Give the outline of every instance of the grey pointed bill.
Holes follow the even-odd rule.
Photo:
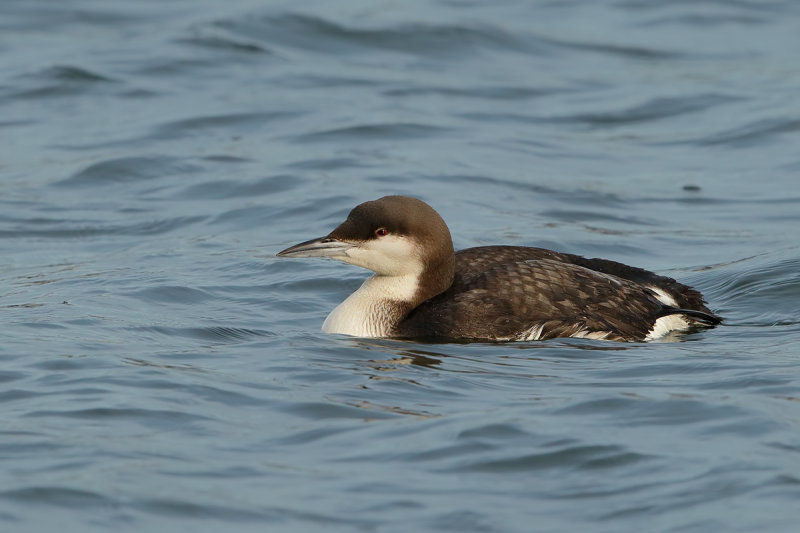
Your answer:
[[[303,242],[290,247],[278,253],[277,256],[282,257],[296,257],[300,258],[311,257],[327,257],[336,258],[346,256],[348,250],[354,247],[354,244],[341,241],[327,237],[323,237]]]

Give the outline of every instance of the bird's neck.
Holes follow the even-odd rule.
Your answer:
[[[375,275],[367,279],[362,286],[334,309],[323,323],[322,330],[327,333],[334,333],[365,337],[388,337],[393,336],[398,325],[410,311],[425,301],[447,290],[453,282],[455,259],[452,255],[422,272],[395,276]]]
[[[327,333],[344,334],[361,337],[387,337],[392,336],[394,329],[410,310],[418,304],[416,296],[419,285],[419,276],[414,275],[394,276],[386,276],[374,275],[366,280],[361,287],[335,308],[328,316],[322,326],[322,330]]]

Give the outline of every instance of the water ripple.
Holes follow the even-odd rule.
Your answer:
[[[214,326],[199,328],[188,328],[153,326],[140,328],[132,328],[138,331],[145,331],[158,333],[168,338],[183,337],[198,340],[210,341],[220,343],[236,343],[250,340],[254,338],[275,336],[275,333],[267,330],[259,330],[237,327]],[[180,303],[185,303],[182,299]]]
[[[172,121],[161,124],[147,138],[166,139],[179,138],[188,135],[207,135],[209,130],[222,129],[227,129],[239,135],[246,131],[266,127],[272,122],[281,121],[302,115],[298,112],[279,111],[275,112],[259,112],[237,113],[213,116],[198,116],[186,119]]]
[[[518,473],[561,468],[568,465],[570,468],[594,470],[599,469],[611,469],[647,460],[651,458],[645,455],[627,451],[623,447],[615,445],[604,446],[592,445],[573,446],[550,452],[524,454],[519,456],[495,460],[480,461],[458,466],[457,471],[468,471],[502,473]]]
[[[556,39],[548,39],[549,43],[556,45],[565,49],[572,50],[594,54],[604,54],[629,59],[654,61],[663,60],[675,60],[696,57],[697,54],[689,54],[673,50],[668,50],[642,46],[636,46],[617,44],[612,44],[601,42],[590,42],[568,41]]]
[[[38,502],[65,508],[107,507],[116,503],[110,498],[96,492],[66,487],[46,486],[37,486],[25,488],[8,490],[0,492],[0,498],[16,500],[23,502]]]
[[[191,186],[175,195],[181,199],[207,199],[230,198],[252,198],[262,196],[267,196],[301,187],[308,181],[294,175],[277,175],[263,178],[247,183],[233,180],[221,181],[209,181]],[[323,163],[319,163],[326,168],[331,168]]]
[[[498,28],[483,26],[471,26],[460,24],[449,25],[405,24],[377,29],[362,29],[333,22],[320,17],[301,14],[287,14],[281,16],[245,21],[228,20],[216,22],[217,27],[258,40],[263,39],[278,45],[328,54],[344,54],[373,51],[379,49],[428,57],[469,57],[470,53],[483,49],[492,49],[533,53],[546,50],[545,41],[528,36],[521,39]]]
[[[203,432],[200,428],[203,422],[215,420],[211,417],[190,413],[183,410],[151,409],[137,408],[92,407],[94,408],[57,410],[36,410],[28,412],[24,415],[31,418],[74,419],[99,422],[104,420],[117,423],[124,422],[138,424],[144,427],[166,431]]]
[[[350,142],[354,140],[369,141],[387,141],[410,140],[428,137],[439,136],[448,129],[437,126],[412,123],[382,123],[384,124],[357,125],[298,135],[292,138],[295,142],[306,143],[334,141],[341,142]]]
[[[793,134],[800,131],[800,118],[781,118],[761,119],[745,125],[689,141],[686,143],[704,146],[726,145],[732,147],[753,147],[770,141],[775,137],[787,134]]]
[[[165,156],[141,156],[137,157],[127,157],[102,161],[91,165],[75,174],[54,184],[66,187],[92,187],[122,183],[156,179],[171,175],[182,175],[199,171],[200,166],[175,157]]]
[[[210,49],[215,51],[230,52],[248,54],[272,54],[267,48],[254,42],[237,40],[229,37],[214,35],[198,35],[194,36],[180,38],[175,41],[183,44]]]
[[[401,88],[388,89],[382,92],[385,96],[412,98],[431,95],[447,98],[471,98],[483,100],[500,100],[504,101],[525,100],[556,94],[562,94],[570,90],[565,88],[549,89],[520,86],[479,86],[467,87],[421,86],[417,87],[405,86]]]
[[[778,323],[789,324],[798,324],[797,318],[800,313],[800,258],[782,258],[772,261],[764,261],[770,257],[733,263],[729,268],[722,270],[706,283],[709,296],[723,306],[722,312],[727,315],[732,315],[744,324],[774,325]],[[761,313],[756,317],[748,309],[758,309]]]
[[[23,76],[18,80],[23,86],[35,85],[35,87],[18,90],[10,94],[9,97],[23,99],[34,99],[78,95],[92,91],[96,88],[119,83],[115,79],[97,73],[81,67],[69,65],[60,65],[45,69],[36,73]]]
[[[660,97],[654,98],[642,104],[636,104],[624,109],[604,112],[578,113],[556,116],[540,116],[521,113],[477,113],[473,112],[463,113],[458,115],[472,120],[514,122],[534,124],[582,124],[593,127],[601,127],[605,128],[657,121],[682,115],[700,113],[718,106],[742,100],[742,98],[723,94],[701,94],[682,97]]]
[[[199,216],[197,217],[178,217],[166,219],[149,220],[142,222],[125,225],[108,225],[95,222],[89,222],[82,224],[75,221],[53,219],[45,222],[39,221],[32,223],[26,220],[18,229],[0,230],[0,239],[18,239],[39,238],[68,239],[88,239],[99,236],[110,235],[158,235],[203,222],[207,217]]]
[[[425,531],[527,531],[573,531],[796,531],[797,525],[800,382],[797,363],[800,334],[800,255],[795,228],[800,221],[797,95],[800,84],[794,49],[800,5],[790,0],[491,2],[472,1],[263,3],[252,0],[117,3],[74,0],[67,2],[5,2],[0,20],[0,124],[6,128],[0,165],[0,292],[2,387],[0,530],[172,530]],[[276,259],[278,249],[331,231],[357,202],[399,192],[427,199],[445,216],[459,247],[495,243],[536,245],[617,260],[664,273],[699,288],[726,323],[672,344],[620,343],[573,339],[518,343],[432,343],[324,335],[318,330],[326,315],[369,275],[342,263]]]

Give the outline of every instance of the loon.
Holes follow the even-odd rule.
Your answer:
[[[281,257],[328,257],[368,269],[376,273],[329,314],[322,327],[324,332],[363,337],[384,337],[475,341],[516,341],[571,337],[625,341],[651,341],[694,326],[712,327],[722,321],[707,308],[701,293],[673,279],[610,260],[594,259],[540,248],[517,246],[480,246],[455,252],[448,226],[434,209],[419,199],[403,196],[387,196],[355,206],[345,221],[326,236],[296,244],[276,254]]]

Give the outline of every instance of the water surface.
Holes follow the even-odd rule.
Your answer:
[[[0,529],[12,531],[586,531],[617,532],[796,531],[800,493],[800,199],[798,27],[800,7],[791,1],[737,2],[367,2],[191,1],[122,3],[38,0],[5,2],[0,10],[0,317],[0,397],[4,414],[0,434]],[[397,193],[415,195],[431,203],[449,223],[457,248],[487,244],[533,245],[626,262],[669,275],[700,288],[726,324],[673,343],[623,343],[577,340],[497,344],[426,344],[322,335],[319,329],[327,313],[361,283],[366,273],[339,263],[274,258],[287,245],[325,234],[362,201]]]

